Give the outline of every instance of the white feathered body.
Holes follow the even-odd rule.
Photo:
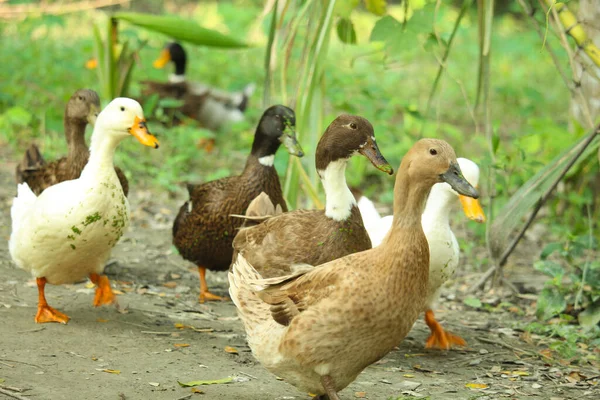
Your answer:
[[[50,187],[40,194],[37,198],[26,184],[19,185],[18,194],[13,203],[11,211],[12,221],[12,232],[9,242],[10,255],[20,268],[31,272],[34,277],[45,277],[50,284],[73,283],[86,277],[91,273],[101,273],[112,249],[124,232],[129,223],[129,205],[111,163],[107,166],[96,168],[94,172],[84,170],[79,179],[63,182]]]

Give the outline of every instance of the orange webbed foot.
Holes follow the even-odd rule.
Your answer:
[[[230,299],[227,297],[219,296],[212,293],[208,291],[203,291],[205,292],[201,292],[198,299],[199,303],[203,303],[206,301],[226,301]]]
[[[117,304],[117,299],[111,288],[109,280],[107,276],[95,274],[91,274],[90,278],[93,283],[97,285],[95,296],[92,304],[96,307],[104,305],[108,305]]]
[[[64,324],[67,324],[70,319],[68,316],[60,312],[46,304],[44,305],[38,305],[38,309],[37,313],[35,317],[35,323],[43,323],[56,322]]]
[[[431,333],[426,342],[425,347],[429,349],[431,348],[435,349],[448,350],[452,347],[457,346],[466,346],[467,344],[465,340],[458,336],[444,330],[441,325],[435,318],[432,310],[427,310],[425,314],[425,319],[426,323],[430,329]]]

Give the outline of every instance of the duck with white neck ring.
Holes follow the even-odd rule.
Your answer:
[[[325,191],[325,210],[296,210],[268,218],[258,225],[240,230],[233,241],[234,257],[239,253],[265,278],[289,274],[307,265],[318,265],[353,253],[371,248],[371,242],[363,224],[356,202],[346,183],[345,173],[347,164],[353,155],[362,155],[369,159],[376,168],[391,175],[394,171],[381,153],[375,141],[374,129],[368,120],[359,116],[344,114],[337,117],[328,127],[318,143],[315,158],[315,164]],[[272,205],[255,204],[245,212],[250,215],[258,215],[252,209],[257,206],[272,210]],[[270,202],[266,196],[256,201]]]
[[[97,286],[93,305],[114,304],[116,300],[107,277],[102,272],[112,249],[127,228],[129,220],[129,205],[114,169],[113,158],[116,147],[125,137],[134,136],[144,145],[158,148],[158,140],[148,132],[141,106],[136,101],[126,98],[116,98],[98,115],[91,140],[90,157],[79,178],[59,183],[48,188],[36,197],[27,184],[18,184],[18,194],[11,207],[12,227],[9,248],[12,258],[19,267],[32,273],[36,279],[39,293],[38,310],[35,319],[36,323],[55,322],[68,323],[69,317],[48,305],[45,296],[45,283],[55,284],[74,283],[88,276]]]
[[[479,223],[485,222],[485,215],[478,200],[460,194],[455,191],[446,183],[439,183],[434,185],[430,193],[421,219],[423,228],[428,241],[430,254],[429,281],[429,290],[425,310],[425,320],[432,333],[426,341],[426,348],[447,350],[454,346],[466,346],[466,341],[460,337],[444,330],[439,322],[435,319],[433,308],[439,297],[441,288],[455,273],[459,263],[460,249],[456,238],[450,227],[449,220],[452,205],[460,199],[465,215],[470,219]],[[362,196],[358,203],[366,226],[374,246],[379,246],[392,227],[393,216],[386,216],[381,218],[370,201]],[[479,181],[479,169],[476,163],[466,158],[457,158],[458,163],[467,181],[477,189]]]
[[[304,154],[295,137],[295,114],[293,110],[282,105],[276,105],[267,109],[259,121],[255,134],[251,152],[247,159],[245,167],[241,175],[228,177],[196,185],[188,185],[189,200],[182,205],[173,225],[173,243],[183,258],[194,263],[198,268],[200,279],[200,290],[199,301],[214,300],[224,300],[222,297],[209,292],[205,277],[206,270],[226,271],[230,265],[233,251],[232,241],[243,221],[230,215],[244,213],[252,200],[262,192],[267,193],[274,203],[287,212],[287,206],[283,196],[278,175],[274,165],[274,157],[282,143],[290,154],[300,157]]]
[[[379,360],[401,343],[423,309],[427,296],[429,269],[429,253],[427,241],[421,225],[421,215],[429,192],[435,183],[447,181],[458,193],[477,198],[478,192],[462,177],[453,148],[443,140],[423,139],[416,143],[404,157],[397,173],[394,189],[394,214],[393,227],[380,246],[346,256],[298,273],[274,278],[265,278],[239,254],[229,273],[230,293],[246,330],[248,343],[254,355],[265,368],[302,391],[320,395],[320,399],[339,400],[338,392],[348,386],[368,366]]]

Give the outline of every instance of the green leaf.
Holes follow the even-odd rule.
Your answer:
[[[556,251],[561,249],[562,251],[563,247],[562,243],[554,242],[555,243],[550,243],[544,247],[544,248],[541,253],[540,257],[543,261],[544,260],[550,255]]]
[[[335,14],[343,18],[348,18],[359,3],[359,0],[338,0],[336,3],[334,13],[335,11]]]
[[[472,296],[467,296],[463,301],[464,304],[470,307],[476,308],[480,308],[482,305],[481,301],[478,299]]]
[[[534,268],[539,271],[557,280],[557,284],[561,280],[565,273],[564,268],[559,264],[555,262],[546,260],[544,261],[538,261],[534,263]]]
[[[205,28],[190,20],[184,19],[174,16],[162,16],[139,13],[123,12],[114,14],[114,18],[121,19],[140,27],[167,35],[177,40],[205,46],[225,48],[243,48],[250,47],[246,43],[234,38],[213,30]]]
[[[356,44],[357,40],[356,35],[352,21],[348,18],[339,18],[337,25],[337,33],[339,38],[343,43],[352,44]]]
[[[587,307],[584,311],[579,314],[578,319],[581,326],[587,327],[591,327],[600,324],[600,298],[594,302]]]
[[[178,384],[183,387],[189,387],[205,385],[222,384],[226,384],[234,382],[232,377],[228,377],[226,378],[219,379],[213,380],[200,380],[196,381],[184,382],[178,381]]]
[[[380,16],[385,14],[386,12],[386,8],[387,4],[386,0],[364,0],[365,6],[368,11],[376,15]]]
[[[537,305],[536,316],[542,320],[546,320],[561,312],[565,309],[567,304],[565,299],[556,289],[552,288],[544,288],[538,296]]]
[[[399,32],[402,31],[402,24],[397,20],[393,17],[388,15],[379,19],[376,23],[371,33],[370,41],[386,41]]]

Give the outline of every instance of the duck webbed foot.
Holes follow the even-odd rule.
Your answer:
[[[337,393],[336,389],[335,388],[335,384],[333,378],[329,375],[324,375],[322,376],[321,377],[321,382],[326,392],[326,395],[319,396],[318,398],[322,400],[341,400]]]
[[[465,340],[458,336],[444,330],[440,323],[436,320],[432,310],[427,310],[425,314],[425,319],[426,323],[431,330],[431,334],[427,340],[425,347],[444,350],[448,350],[452,347],[457,346],[466,346],[467,344]]]
[[[35,317],[35,323],[41,323],[56,322],[65,324],[71,319],[66,315],[49,306],[45,298],[45,290],[46,278],[41,278],[37,278],[36,281],[38,288],[38,296],[39,296],[37,313]]]
[[[208,288],[205,276],[206,274],[206,268],[204,267],[198,266],[199,275],[200,279],[200,289],[199,302],[202,303],[206,301],[224,301],[229,298],[216,295],[210,292]]]
[[[96,307],[103,305],[110,305],[118,303],[116,297],[111,288],[109,280],[106,275],[99,275],[94,273],[90,275],[90,280],[97,286],[94,299],[92,304]]]

